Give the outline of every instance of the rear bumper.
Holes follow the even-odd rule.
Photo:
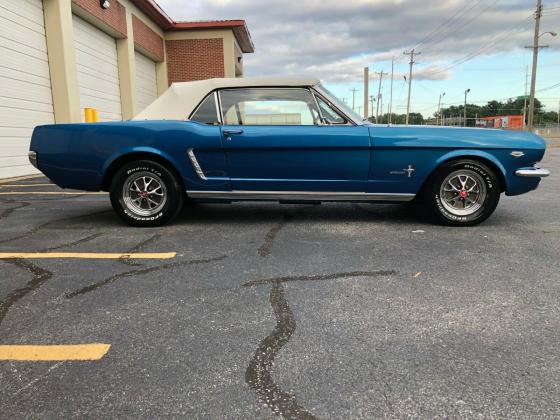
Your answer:
[[[520,177],[533,178],[542,178],[547,177],[551,174],[549,170],[535,167],[530,167],[528,168],[523,168],[516,170],[515,175]]]
[[[37,156],[37,152],[33,151],[29,151],[28,154],[28,158],[30,163],[37,169],[38,169]]]

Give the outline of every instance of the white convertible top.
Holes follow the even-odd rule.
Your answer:
[[[163,94],[144,110],[135,117],[134,120],[186,120],[202,100],[211,92],[217,89],[244,87],[303,87],[314,86],[320,83],[319,79],[300,77],[254,77],[252,78],[218,78],[200,81],[173,83]]]

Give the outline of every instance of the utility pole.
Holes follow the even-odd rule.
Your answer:
[[[525,85],[524,105],[523,108],[523,129],[525,130],[527,126],[527,119],[526,121],[527,113],[527,106],[528,86],[528,65],[526,66]]]
[[[383,76],[389,74],[382,71],[380,72],[374,72],[380,76],[379,81],[379,85],[377,98],[376,117],[376,124],[379,116],[379,105],[381,94],[381,89]],[[382,112],[383,112],[382,108],[381,111]]]
[[[368,119],[369,109],[369,102],[368,104],[369,98],[369,69],[368,67],[364,67],[364,119]]]
[[[383,106],[382,99],[382,95],[381,93],[378,102],[381,112],[379,119],[381,123],[383,119]]]
[[[357,91],[358,93],[358,89],[354,88],[349,90],[352,92],[352,110],[356,111],[355,110],[355,95]]]
[[[441,117],[441,103],[442,97],[444,97],[446,93],[444,92],[439,95],[438,108],[436,119],[436,125],[440,125]]]
[[[558,35],[554,32],[546,32],[540,35],[540,22],[542,15],[542,0],[537,0],[535,16],[535,28],[533,45],[525,48],[533,48],[533,57],[531,81],[530,101],[529,105],[528,126],[528,130],[532,132],[534,120],[535,97],[536,79],[537,71],[538,55],[540,48],[546,48],[549,46],[539,46],[539,40],[542,35],[549,34],[553,36]]]
[[[390,92],[389,111],[388,110],[389,118],[389,124],[393,123],[392,122],[392,110],[393,94],[393,90],[394,70],[394,58],[392,58],[391,67],[391,77]]]
[[[420,55],[421,53],[420,52],[416,52],[414,48],[409,52],[404,52],[404,55],[409,55],[410,57],[410,63],[409,61],[410,69],[409,67],[408,92],[407,108],[406,117],[406,125],[410,124],[409,123],[410,107],[411,94],[412,80],[412,75],[413,65],[415,64],[414,57],[416,55]]]
[[[466,109],[467,103],[467,94],[471,91],[470,87],[469,89],[465,90],[464,111],[463,127],[467,127],[467,107]]]

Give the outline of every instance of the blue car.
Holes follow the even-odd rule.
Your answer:
[[[246,78],[242,79],[220,79],[174,84],[158,99],[132,121],[88,124],[64,124],[41,126],[34,130],[29,155],[32,163],[59,187],[91,191],[109,191],[113,208],[124,221],[135,226],[159,226],[171,221],[187,202],[227,202],[243,200],[270,200],[289,203],[335,201],[350,202],[401,202],[422,201],[440,223],[456,226],[471,226],[486,220],[495,210],[502,192],[511,196],[533,191],[550,172],[535,165],[544,157],[546,145],[543,139],[531,133],[496,130],[423,126],[380,126],[364,121],[316,80],[304,78]]]

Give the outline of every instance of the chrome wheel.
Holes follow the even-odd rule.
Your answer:
[[[487,193],[486,185],[483,179],[478,173],[467,169],[463,169],[450,173],[444,180],[440,189],[440,196],[443,207],[449,212],[457,216],[468,216],[473,214],[481,208],[485,201]]]
[[[159,176],[150,172],[140,172],[129,176],[124,183],[122,193],[124,202],[128,209],[138,215],[148,217],[157,214],[164,206],[167,200],[167,191],[165,185]]]

